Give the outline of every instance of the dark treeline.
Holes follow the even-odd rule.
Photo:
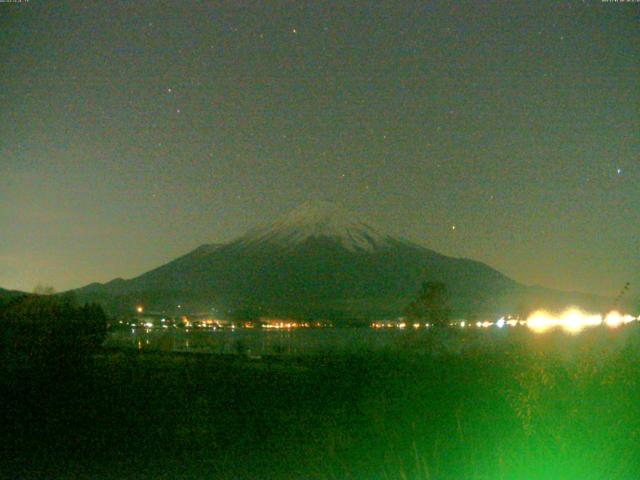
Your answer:
[[[79,305],[73,295],[44,295],[30,294],[8,299],[0,303],[0,358],[5,368],[44,367],[48,370],[66,370],[87,360],[104,341],[107,329],[107,318],[102,308],[96,304]]]

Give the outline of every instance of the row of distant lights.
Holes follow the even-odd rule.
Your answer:
[[[623,315],[617,311],[612,311],[604,316],[599,314],[587,313],[578,308],[571,308],[558,315],[543,310],[539,310],[530,315],[527,320],[518,320],[511,317],[502,317],[495,321],[480,321],[473,323],[462,320],[457,324],[450,324],[453,326],[457,325],[462,328],[473,326],[480,328],[488,328],[494,326],[498,328],[521,326],[526,326],[531,330],[537,333],[541,333],[558,328],[570,333],[578,333],[585,329],[605,325],[611,328],[616,328],[640,319],[627,314]],[[422,327],[420,323],[409,324],[405,322],[397,323],[374,322],[371,326],[375,329],[396,327],[402,329],[409,327],[416,329]],[[305,327],[309,327],[309,323],[281,322],[279,323],[262,325],[263,328],[286,329]],[[141,314],[144,310],[143,306],[137,306],[136,311]],[[153,323],[144,323],[145,328],[153,328]],[[428,328],[433,325],[425,322],[424,327]],[[185,326],[191,326],[189,321]],[[165,324],[162,328],[168,328]],[[164,323],[164,317],[161,322]]]
[[[509,317],[502,317],[495,321],[483,321],[473,322],[461,321],[457,323],[452,323],[451,326],[458,326],[462,328],[472,327],[483,328],[496,327],[501,329],[507,327],[525,326],[536,333],[543,333],[555,329],[561,329],[565,332],[575,334],[585,329],[605,325],[611,328],[616,328],[640,319],[629,315],[624,315],[616,311],[609,312],[606,316],[588,313],[576,308],[571,308],[558,315],[542,310],[537,311],[530,315],[527,320],[519,320]],[[391,328],[397,328],[402,329],[408,328],[420,329],[423,325],[419,323],[410,324],[405,322],[396,323],[386,322],[375,322],[371,325],[374,329]],[[433,325],[425,322],[424,327],[428,328]]]
[[[308,322],[298,322],[293,321],[289,322],[273,322],[261,324],[260,326],[265,329],[290,329],[316,327],[318,328],[328,326],[330,325],[319,322],[310,323]],[[195,322],[195,327],[206,328],[211,328],[215,330],[223,327],[213,320],[204,320],[206,321]],[[192,327],[194,322],[189,321],[186,317],[183,317],[183,324],[187,327]],[[144,312],[144,308],[141,304],[135,307],[136,313],[141,314]],[[253,328],[256,326],[251,322],[246,322],[240,326],[247,328]],[[151,322],[147,322],[142,324],[145,328],[153,328],[154,324]],[[168,328],[168,326],[164,324],[166,319],[162,318],[160,323],[163,323],[162,328]],[[130,327],[141,326],[137,323],[130,323]],[[236,328],[236,324],[230,324],[229,328],[234,329]],[[181,304],[176,307],[181,308]],[[175,323],[172,327],[176,327]],[[124,322],[120,321],[121,325]]]
[[[458,326],[462,328],[474,326],[481,328],[486,328],[492,326],[496,326],[500,329],[506,325],[515,326],[519,324],[524,325],[526,321],[508,320],[502,318],[494,322],[486,321],[473,323],[464,321],[465,320],[455,323],[450,323],[449,326]],[[405,322],[396,323],[388,322],[374,322],[370,326],[375,329],[394,328],[404,329],[413,327],[414,329],[425,328],[429,328],[433,326],[432,324],[428,323],[423,324],[417,323],[410,324]]]

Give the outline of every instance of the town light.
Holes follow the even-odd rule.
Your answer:
[[[598,326],[604,324],[611,328],[615,328],[621,325],[629,323],[636,319],[630,315],[623,315],[616,311],[609,312],[603,319],[603,315],[586,313],[577,308],[570,308],[561,314],[557,315],[541,310],[534,312],[527,320],[527,326],[533,331],[537,333],[542,333],[555,328],[560,328],[566,332],[573,334],[578,333],[586,328]]]
[[[612,328],[615,328],[621,325],[629,323],[635,320],[634,316],[628,315],[623,315],[616,311],[612,311],[606,316],[605,321],[606,325]]]

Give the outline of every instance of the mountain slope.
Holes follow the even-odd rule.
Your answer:
[[[454,311],[459,315],[482,314],[513,310],[526,301],[527,288],[482,263],[466,259],[448,257],[405,240],[391,237],[369,223],[332,204],[323,202],[305,204],[266,227],[256,229],[225,245],[204,245],[173,261],[130,280],[118,279],[103,285],[93,284],[76,291],[83,297],[129,308],[139,301],[157,309],[175,309],[177,304],[184,305],[191,310],[209,310],[212,306],[233,316],[286,315],[311,318],[372,318],[400,314],[424,280],[444,281],[449,287]]]

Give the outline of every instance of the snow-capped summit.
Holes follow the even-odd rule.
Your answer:
[[[251,231],[243,237],[242,242],[246,244],[266,241],[289,246],[301,243],[311,238],[328,238],[338,243],[348,250],[355,251],[372,251],[389,245],[390,237],[382,233],[370,223],[362,220],[342,207],[333,203],[324,201],[314,201],[304,203],[289,213],[281,217],[269,226]]]

